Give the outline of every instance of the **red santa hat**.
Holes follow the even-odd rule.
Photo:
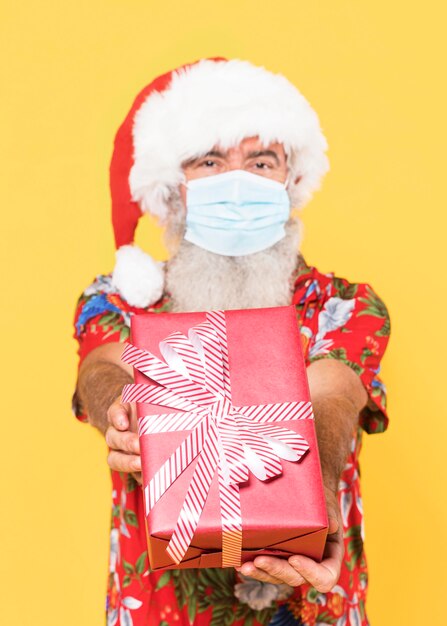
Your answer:
[[[140,92],[116,135],[110,169],[110,183],[112,202],[112,219],[117,250],[117,260],[113,275],[113,284],[132,306],[147,307],[162,295],[164,279],[161,265],[133,244],[138,219],[146,212],[156,216],[162,225],[167,218],[170,195],[184,179],[181,165],[186,160],[204,154],[217,144],[225,150],[247,137],[256,136],[266,145],[272,142],[282,142],[288,158],[291,203],[296,208],[302,207],[318,187],[329,166],[326,155],[327,143],[320,127],[317,115],[303,95],[284,77],[245,61],[213,58],[180,67],[157,78]]]

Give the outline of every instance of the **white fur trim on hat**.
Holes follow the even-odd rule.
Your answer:
[[[155,261],[151,256],[145,253],[140,248],[132,245],[123,245],[116,252],[116,262],[112,277],[112,283],[117,289],[122,297],[132,306],[144,308],[154,304],[159,300],[162,295],[164,286],[164,281],[163,264]]]
[[[294,207],[299,208],[305,204],[320,184],[320,180],[330,167],[326,156],[327,142],[320,128],[318,117],[306,99],[285,77],[241,60],[220,61],[202,60],[196,64],[173,73],[171,84],[162,92],[153,92],[136,112],[133,127],[134,161],[129,178],[132,199],[138,202],[142,209],[159,217],[163,223],[167,215],[167,201],[171,192],[183,179],[181,164],[186,160],[204,154],[217,144],[226,149],[237,144],[246,137],[258,136],[264,145],[276,141],[282,143],[287,154],[290,171],[290,194]],[[293,184],[297,176],[301,176],[299,184]]]

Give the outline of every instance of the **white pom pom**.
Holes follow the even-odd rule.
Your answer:
[[[119,248],[116,253],[116,263],[112,277],[112,282],[119,292],[122,297],[132,306],[144,308],[153,304],[159,300],[163,293],[164,283],[163,264],[154,260],[151,256],[145,253],[139,248],[133,245],[124,245]]]

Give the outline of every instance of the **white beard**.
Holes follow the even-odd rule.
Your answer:
[[[297,218],[291,218],[286,225],[286,234],[284,238],[266,250],[240,257],[230,257],[216,254],[203,249],[183,239],[183,223],[171,223],[166,234],[170,241],[177,241],[177,249],[166,265],[166,288],[172,299],[172,311],[179,312],[224,309],[239,309],[268,307],[290,305],[293,288],[293,276],[299,261],[299,247],[301,235],[301,221]]]

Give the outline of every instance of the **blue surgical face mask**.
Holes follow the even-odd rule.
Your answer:
[[[243,256],[263,250],[273,245],[285,236],[285,224],[289,217],[290,209],[290,202],[285,184],[241,170],[233,170],[225,173],[188,181],[186,203],[187,207],[185,240],[216,254],[231,256]]]

